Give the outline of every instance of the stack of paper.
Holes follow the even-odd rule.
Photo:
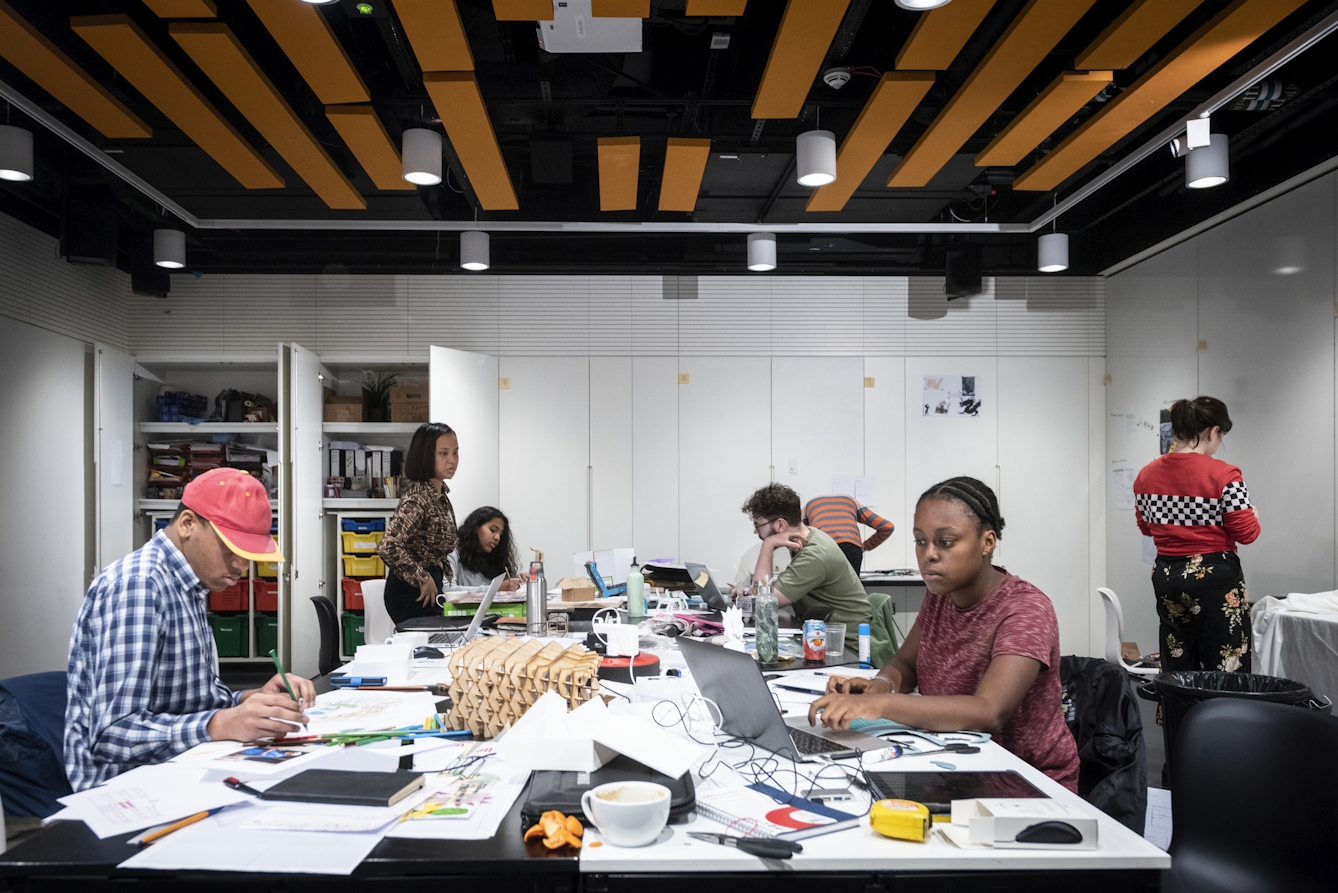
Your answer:
[[[98,837],[103,839],[170,822],[211,809],[248,800],[246,795],[219,784],[208,785],[201,783],[204,773],[198,768],[168,763],[137,768],[118,776],[102,786],[59,798],[66,808],[52,816],[50,820],[83,820]]]

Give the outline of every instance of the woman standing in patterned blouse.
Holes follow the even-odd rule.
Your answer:
[[[447,557],[457,546],[457,525],[446,482],[453,478],[460,457],[457,435],[447,424],[426,422],[414,435],[405,462],[401,497],[378,551],[389,571],[384,596],[386,609],[393,622],[398,623],[413,617],[441,615],[442,610],[435,601],[450,573]]]

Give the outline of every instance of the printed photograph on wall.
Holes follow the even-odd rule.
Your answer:
[[[1171,452],[1173,447],[1174,439],[1169,408],[1164,408],[1160,411],[1159,428],[1159,434],[1160,444],[1159,451],[1162,456]]]
[[[923,385],[922,414],[926,416],[962,416],[979,417],[982,402],[977,393],[976,376],[925,376]]]

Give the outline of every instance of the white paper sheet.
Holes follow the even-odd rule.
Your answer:
[[[220,806],[246,801],[248,797],[223,785],[206,785],[201,783],[203,772],[197,768],[167,763],[137,768],[114,778],[104,785],[58,799],[67,809],[62,811],[62,818],[83,820],[98,837],[103,839],[173,821]]]
[[[201,770],[224,772],[244,780],[255,778],[283,778],[308,768],[328,754],[328,748],[313,745],[275,748],[264,748],[233,741],[210,741],[196,746],[173,758],[169,764]],[[295,758],[270,761],[264,758],[265,753],[301,753]]]
[[[389,837],[424,839],[476,840],[492,839],[528,782],[530,771],[508,765],[494,755],[484,761],[480,767],[468,769],[463,773],[486,783],[486,790],[476,785],[471,793],[484,802],[478,803],[465,817],[449,818],[413,818],[393,824],[385,835]],[[456,779],[447,772],[426,778],[425,786],[434,792],[450,788],[456,784]]]
[[[429,692],[345,691],[336,690],[319,695],[315,706],[307,711],[309,721],[309,734],[327,734],[356,729],[379,729],[421,725],[427,716],[436,712],[437,697]]]
[[[332,833],[367,833],[380,831],[418,806],[431,795],[429,791],[419,790],[390,807],[380,807],[303,803],[278,803],[247,811],[250,815],[238,827],[243,830],[264,829],[279,831],[318,831]]]
[[[1148,786],[1144,839],[1163,850],[1169,850],[1173,828],[1170,790]]]

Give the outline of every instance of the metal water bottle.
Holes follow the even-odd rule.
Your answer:
[[[778,661],[778,602],[767,584],[754,599],[753,611],[754,625],[756,636],[756,653],[758,661],[763,664],[772,665]]]
[[[543,553],[536,549],[532,549],[535,553],[535,558],[530,565],[526,591],[526,607],[527,635],[538,637],[547,636],[547,587],[543,565]]]

